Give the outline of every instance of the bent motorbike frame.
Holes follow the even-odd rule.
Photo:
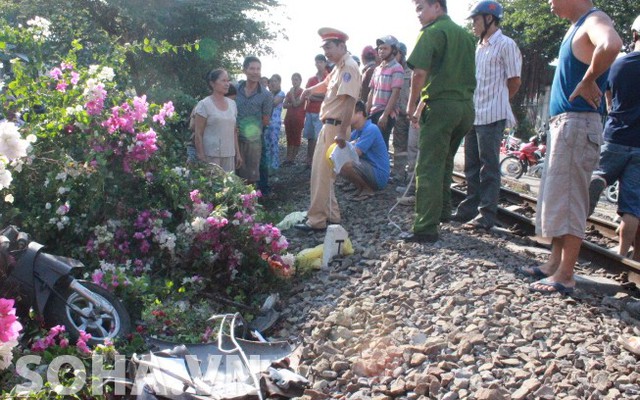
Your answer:
[[[36,309],[38,313],[42,316],[52,294],[63,300],[73,311],[86,318],[90,317],[76,307],[67,303],[65,298],[57,291],[57,287],[69,287],[85,299],[104,311],[113,312],[113,307],[95,296],[89,290],[84,287],[71,275],[71,271],[78,268],[85,268],[81,262],[70,258],[48,254],[42,251],[44,246],[35,242],[27,242],[28,238],[22,237],[15,227],[8,227],[0,233],[9,239],[9,243],[17,242],[18,248],[11,252],[18,255],[13,271],[8,275],[19,283],[21,295],[29,297],[28,303]]]

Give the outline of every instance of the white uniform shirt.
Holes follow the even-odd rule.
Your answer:
[[[520,77],[522,64],[522,58],[520,50],[512,39],[502,34],[500,28],[488,39],[487,43],[478,45],[476,51],[476,75],[477,85],[474,95],[475,117],[474,125],[485,125],[506,119],[506,127],[514,127],[516,122],[509,101],[509,96],[507,84],[507,80],[511,78]]]

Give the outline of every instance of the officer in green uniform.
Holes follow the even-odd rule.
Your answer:
[[[414,123],[420,122],[419,153],[416,169],[416,215],[413,227],[413,233],[403,235],[401,239],[411,242],[436,242],[439,238],[438,227],[440,222],[446,222],[451,218],[450,188],[454,157],[463,138],[473,125],[474,117],[473,94],[476,86],[475,71],[475,40],[471,34],[453,22],[447,14],[446,0],[413,0],[416,5],[416,12],[423,27],[413,51],[408,60],[409,67],[413,69],[410,98],[407,107],[407,112]],[[419,112],[418,99],[425,104],[423,111]]]

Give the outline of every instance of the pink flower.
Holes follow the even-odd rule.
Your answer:
[[[202,203],[202,202],[199,190],[192,190],[194,191],[190,192],[190,198],[193,203],[198,204]]]
[[[64,333],[66,329],[65,328],[63,325],[57,325],[53,327],[52,327],[49,332],[47,336],[53,338],[54,338],[62,333]]]
[[[58,80],[62,78],[62,72],[60,68],[56,67],[57,68],[53,68],[49,73],[49,76],[54,79]]]
[[[149,105],[146,101],[146,95],[140,97],[135,97],[133,101],[134,111],[133,109],[132,115],[133,119],[137,122],[142,122],[147,117],[147,113]]]
[[[69,345],[69,340],[66,338],[64,338],[60,340],[59,344],[61,348],[67,348]]]
[[[79,337],[76,343],[76,346],[78,350],[82,353],[87,354],[91,354],[91,350],[88,348],[87,343],[91,338],[91,334],[85,333],[83,330],[79,331]]]
[[[0,298],[0,342],[6,342],[13,341],[17,339],[22,328],[22,325],[17,320],[15,313],[16,311],[14,307],[15,301],[12,299],[8,299]]]
[[[85,104],[85,108],[89,115],[99,115],[104,107],[104,103],[107,93],[102,83],[95,84],[96,85],[86,89],[84,94],[88,100]]]
[[[163,105],[163,106],[159,113],[153,116],[153,121],[158,123],[162,125],[163,127],[166,123],[165,118],[170,118],[174,115],[175,111],[172,102],[168,102]]]
[[[82,330],[80,330],[79,333],[79,340],[81,340],[87,342],[92,338],[92,335]]]
[[[105,287],[104,283],[103,282],[104,274],[105,273],[100,270],[96,270],[92,275],[92,281],[93,283],[103,287]]]
[[[139,247],[140,247],[140,252],[144,254],[148,253],[151,247],[148,241],[144,240],[145,241],[142,241]]]
[[[65,81],[61,80],[63,81],[59,81],[56,87],[56,90],[60,92],[66,92],[66,89],[68,85]]]
[[[73,70],[74,67],[73,64],[64,62],[62,62],[61,65],[62,70]]]
[[[82,353],[87,354],[91,354],[91,350],[88,347],[86,342],[79,339],[78,340],[76,344],[77,349]]]
[[[31,346],[31,350],[34,352],[43,352],[49,347],[47,346],[46,346],[43,339],[39,339]]]
[[[77,72],[73,71],[72,73],[71,71],[71,77],[70,82],[74,85],[76,85],[79,81],[80,76]]]

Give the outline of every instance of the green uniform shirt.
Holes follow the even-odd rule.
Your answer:
[[[427,71],[427,80],[422,92],[422,99],[429,100],[473,100],[473,94],[476,86],[475,71],[475,39],[471,34],[452,21],[448,15],[442,15],[430,24],[423,27],[419,35],[416,45],[407,62],[411,69],[417,68]]]

